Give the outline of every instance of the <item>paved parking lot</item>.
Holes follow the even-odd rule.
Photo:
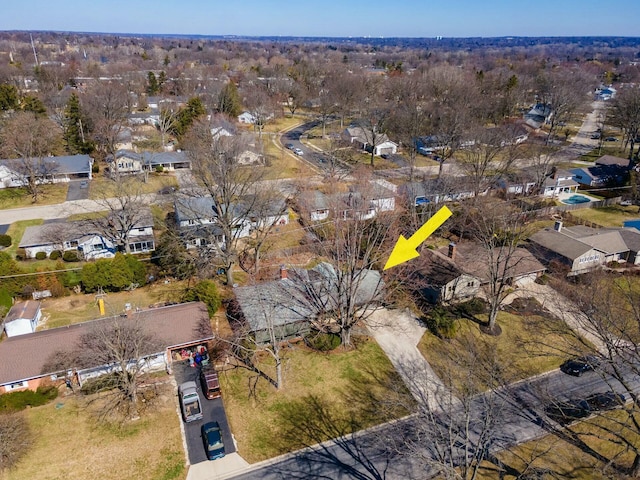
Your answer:
[[[222,397],[211,400],[206,399],[202,391],[198,376],[200,371],[200,367],[190,367],[187,360],[179,362],[174,362],[172,367],[177,385],[192,380],[196,382],[199,396],[200,395],[203,412],[203,419],[184,424],[189,460],[192,465],[201,462],[207,461],[200,430],[201,426],[205,423],[211,421],[217,421],[222,431],[223,442],[225,447],[225,454],[229,454],[235,452],[236,450],[226,416]]]

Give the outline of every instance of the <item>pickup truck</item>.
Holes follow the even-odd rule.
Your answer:
[[[200,398],[194,381],[189,381],[181,384],[178,390],[183,418],[185,422],[189,422],[201,419],[204,417],[203,416]]]

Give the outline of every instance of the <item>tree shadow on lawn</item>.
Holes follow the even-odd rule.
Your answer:
[[[336,397],[330,400],[328,395],[308,395],[300,399],[284,403],[279,407],[277,423],[279,432],[275,439],[281,443],[282,450],[299,449],[295,457],[285,463],[271,467],[273,471],[281,474],[283,478],[338,478],[345,474],[348,478],[380,480],[387,478],[391,462],[399,455],[397,448],[388,436],[379,434],[385,426],[375,426],[406,416],[409,412],[398,395],[408,397],[408,392],[394,371],[378,371],[365,367],[363,371],[351,372],[348,385],[344,390],[336,392]],[[416,478],[407,473],[406,478]]]

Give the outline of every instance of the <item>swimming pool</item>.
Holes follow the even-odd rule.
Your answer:
[[[575,204],[587,203],[591,201],[591,198],[588,197],[583,195],[577,194],[575,194],[567,198],[560,200],[561,203],[566,204],[574,205]]]

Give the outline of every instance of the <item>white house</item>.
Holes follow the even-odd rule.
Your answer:
[[[254,115],[246,111],[242,113],[237,117],[239,123],[248,124],[255,124],[257,120],[255,116]]]
[[[0,160],[0,188],[18,187],[23,186],[28,184],[28,177],[34,173],[37,175],[37,183],[42,184],[68,182],[73,179],[84,178],[91,179],[93,160],[89,155],[74,155],[70,156],[46,157],[40,159],[36,158],[26,159],[16,159]]]
[[[342,136],[345,140],[356,145],[365,150],[370,152],[373,150],[374,155],[379,156],[386,154],[396,154],[398,145],[390,140],[385,133],[380,133],[375,136],[375,143],[362,127],[352,126],[347,128],[343,131]]]
[[[545,180],[542,187],[544,196],[553,198],[563,193],[576,193],[578,189],[579,185],[575,180],[572,172],[561,170],[557,170],[554,175],[546,179]]]
[[[13,305],[9,311],[3,323],[4,330],[9,338],[10,337],[27,334],[35,332],[38,324],[42,316],[40,301],[31,301],[20,302]]]

